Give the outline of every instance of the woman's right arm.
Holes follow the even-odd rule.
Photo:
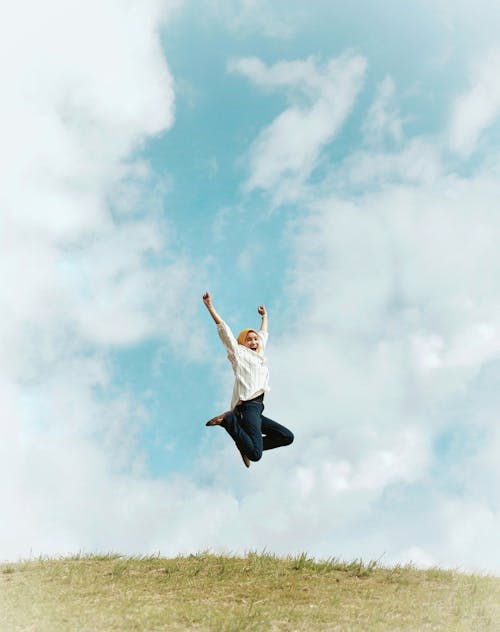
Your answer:
[[[216,323],[219,336],[229,354],[235,355],[237,354],[238,344],[230,328],[222,319],[213,306],[211,296],[209,292],[206,292],[203,297],[203,301],[214,321]]]
[[[213,306],[212,301],[211,294],[207,291],[203,296],[203,301],[214,321],[217,326],[222,322],[222,319],[217,312]]]

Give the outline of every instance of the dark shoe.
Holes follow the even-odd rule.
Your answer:
[[[213,418],[206,422],[205,426],[211,426],[222,425],[224,418],[227,413],[227,412],[224,413],[219,415]]]
[[[240,450],[239,450],[243,461],[245,466],[248,468],[249,468],[251,463],[248,457]]]

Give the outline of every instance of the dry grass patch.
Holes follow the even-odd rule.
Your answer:
[[[128,558],[115,555],[97,556],[80,556],[63,559],[40,559],[22,563],[0,565],[0,630],[48,632],[70,631],[183,630],[215,630],[225,632],[273,630],[280,631],[305,630],[352,631],[429,630],[475,632],[500,630],[500,578],[477,576],[437,570],[421,571],[410,567],[378,568],[376,564],[357,561],[347,563],[337,560],[315,561],[304,554],[293,558],[281,559],[271,555],[251,553],[244,558],[204,554],[168,559],[158,557]]]

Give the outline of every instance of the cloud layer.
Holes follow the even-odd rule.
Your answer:
[[[492,50],[477,60],[471,72],[470,89],[460,97],[455,104],[450,127],[450,148],[465,158],[473,152],[483,133],[498,117],[500,113],[500,89],[497,79],[500,69],[500,51]]]
[[[134,435],[147,416],[133,396],[115,390],[106,353],[116,345],[132,344],[155,334],[175,347],[185,323],[172,328],[168,312],[185,294],[191,270],[182,258],[174,262],[169,254],[168,229],[157,210],[161,193],[146,163],[128,158],[148,136],[161,133],[172,125],[174,117],[173,81],[161,49],[158,30],[175,3],[151,1],[139,5],[115,1],[81,3],[52,0],[44,3],[22,2],[10,7],[8,19],[2,21],[0,68],[5,84],[0,125],[3,140],[0,155],[2,170],[0,235],[2,283],[0,302],[2,308],[0,382],[3,403],[0,425],[4,439],[0,448],[1,495],[0,557],[67,551],[95,545],[114,549],[113,539],[103,534],[103,524],[120,524],[120,513],[140,504],[145,490],[130,472],[141,466],[134,449]]]
[[[333,137],[325,135],[305,169],[288,169],[289,141],[273,133],[274,123],[259,134],[251,150],[249,187],[258,183],[272,195],[280,195],[283,173],[287,173],[287,185],[306,212],[288,226],[295,264],[289,272],[288,294],[296,301],[296,319],[275,343],[272,357],[276,418],[291,425],[297,436],[296,444],[279,458],[289,473],[275,484],[271,514],[282,517],[281,543],[315,542],[315,549],[325,556],[336,537],[349,554],[385,555],[387,561],[410,560],[424,565],[435,564],[498,571],[500,561],[494,545],[499,517],[498,504],[489,490],[500,474],[490,455],[498,442],[496,389],[489,391],[483,385],[485,373],[496,383],[500,377],[500,304],[495,287],[500,261],[497,246],[500,234],[497,204],[500,194],[497,175],[489,159],[471,175],[460,177],[447,167],[443,135],[403,139],[392,79],[388,76],[381,85],[360,129],[370,137],[369,148],[350,151],[343,161],[326,166],[326,145]],[[455,149],[472,151],[482,129],[492,124],[497,113],[490,74],[492,57],[486,56],[469,90],[450,104],[456,136]],[[254,60],[242,60],[232,66],[262,87],[287,90],[297,85],[309,61],[275,72]],[[355,94],[344,82],[332,83],[332,92],[351,107]],[[295,140],[307,135],[308,125],[295,120],[293,130]],[[309,177],[320,162],[324,177],[312,182]],[[392,152],[386,149],[386,133],[398,142]],[[480,551],[471,544],[478,535],[485,544]],[[310,137],[300,145],[307,156]],[[479,99],[488,109],[475,108]],[[356,60],[357,68],[364,68],[364,60]],[[410,506],[411,524],[405,518]],[[264,541],[272,539],[269,528]]]
[[[173,79],[161,51],[158,31],[175,3],[156,1],[133,4],[116,1],[81,3],[19,3],[2,28],[0,64],[8,89],[2,108],[0,266],[2,271],[0,391],[2,396],[0,461],[1,489],[0,558],[72,552],[76,550],[174,554],[208,548],[236,551],[266,548],[283,554],[304,551],[321,556],[362,557],[498,571],[499,482],[498,382],[500,375],[500,303],[496,292],[499,267],[498,172],[493,151],[466,171],[460,161],[474,155],[500,112],[493,82],[498,54],[492,50],[477,58],[469,83],[449,105],[450,125],[433,136],[408,132],[395,81],[384,73],[359,125],[359,140],[340,160],[329,153],[365,89],[369,61],[360,54],[267,63],[256,57],[233,58],[227,68],[263,92],[283,94],[284,108],[256,132],[244,157],[247,173],[242,196],[259,195],[274,208],[293,201],[302,210],[286,224],[285,242],[290,255],[286,295],[293,298],[287,332],[272,331],[270,349],[273,391],[266,403],[268,415],[293,428],[297,441],[289,448],[268,455],[247,473],[223,430],[206,431],[203,456],[189,474],[156,481],[148,472],[136,441],[151,413],[139,396],[115,385],[108,352],[157,336],[174,351],[187,334],[194,307],[190,286],[199,269],[177,253],[162,210],[164,187],[144,160],[133,158],[147,138],[167,131],[174,121]],[[255,256],[265,256],[266,241],[241,249],[237,265],[247,273]],[[182,351],[194,359],[201,350],[195,340]],[[171,321],[171,310],[181,303],[185,318]],[[245,2],[240,5],[249,13],[268,4]],[[278,23],[273,36],[290,36]],[[227,376],[216,363],[214,374]]]
[[[232,61],[229,65],[229,70],[245,76],[258,86],[267,90],[286,89],[292,104],[275,118],[270,125],[262,129],[249,150],[248,160],[251,173],[245,185],[245,190],[262,189],[273,192],[276,202],[291,200],[297,195],[297,187],[307,179],[315,167],[322,148],[334,138],[350,111],[362,84],[366,63],[360,56],[347,55],[337,59],[333,59],[322,65],[312,57],[305,61],[283,62],[267,67],[258,58],[246,58]]]

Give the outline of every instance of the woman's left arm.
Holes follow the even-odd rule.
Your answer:
[[[264,305],[260,305],[258,308],[258,313],[261,315],[262,319],[260,330],[264,332],[268,332],[268,320],[267,313],[266,309]]]

